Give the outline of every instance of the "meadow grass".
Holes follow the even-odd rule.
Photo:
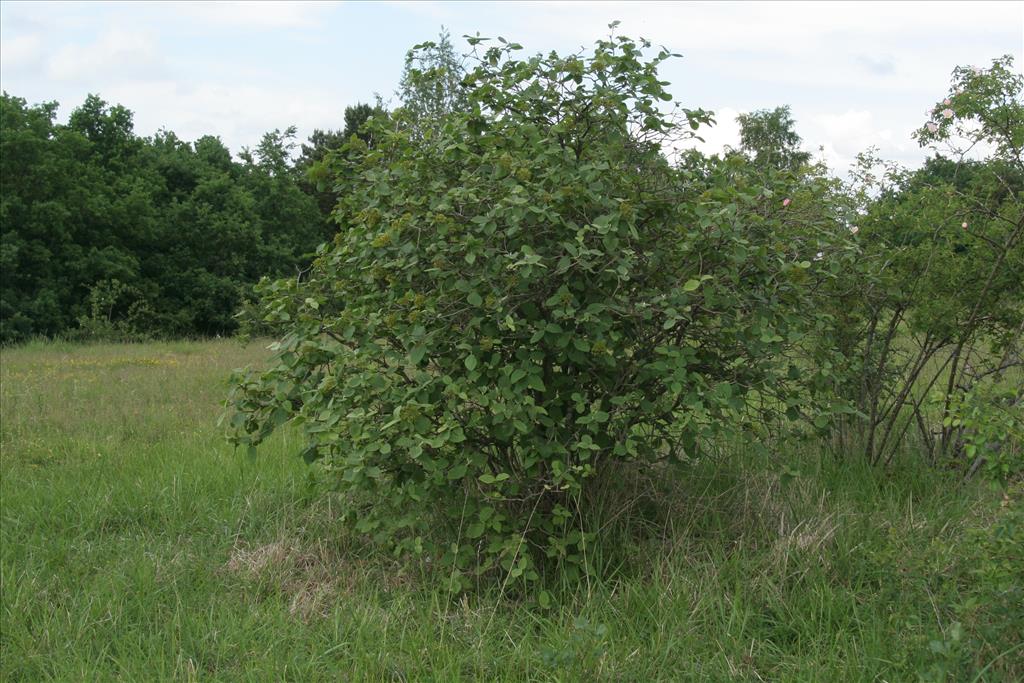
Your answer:
[[[502,595],[496,586],[454,597],[428,566],[394,559],[343,530],[340,502],[300,458],[297,437],[279,432],[253,459],[227,445],[216,424],[231,368],[261,361],[264,346],[225,341],[125,345],[32,344],[0,354],[0,681],[60,680],[330,681],[905,681],[931,676],[951,680],[1013,680],[1024,675],[1015,646],[954,651],[952,643],[984,642],[957,635],[977,582],[979,540],[1009,505],[1006,496],[980,484],[959,487],[954,476],[907,461],[887,470],[869,469],[859,458],[839,459],[814,443],[797,446],[766,463],[736,447],[730,457],[655,477],[657,494],[642,476],[624,477],[606,492],[600,516],[609,522],[593,551],[608,578],[577,585],[554,584],[550,607]],[[1024,618],[1011,604],[1001,630],[1019,628]]]

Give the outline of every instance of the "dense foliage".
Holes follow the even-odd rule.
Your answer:
[[[468,583],[467,572],[500,571],[511,580],[532,580],[549,560],[571,575],[587,570],[588,532],[578,515],[590,485],[615,463],[638,462],[648,467],[695,458],[728,431],[761,429],[778,415],[812,416],[829,404],[808,402],[827,369],[800,369],[807,337],[828,325],[813,303],[816,284],[831,277],[850,241],[846,228],[823,212],[791,215],[785,193],[795,184],[789,174],[746,173],[741,163],[727,163],[704,175],[671,167],[661,152],[709,120],[706,111],[682,109],[668,116],[658,106],[672,99],[656,75],[665,50],[647,62],[640,51],[649,45],[618,38],[598,42],[592,55],[514,57],[515,43],[488,48],[465,78],[467,106],[434,118],[403,109],[374,129],[375,147],[353,139],[333,161],[341,195],[335,217],[342,228],[334,244],[321,252],[308,276],[266,285],[264,319],[282,335],[270,368],[243,378],[234,396],[236,440],[254,445],[284,421],[302,425],[308,459],[323,459],[349,492],[372,494],[362,507],[357,496],[350,512],[357,527],[408,551],[441,554],[455,589]],[[449,524],[448,541],[434,547],[431,527]],[[814,261],[824,248],[838,255],[829,263]],[[821,189],[803,182],[807,196]]]
[[[0,341],[9,342],[37,335],[78,334],[109,336],[174,336],[230,334],[237,326],[234,315],[250,287],[264,274],[286,274],[305,262],[327,235],[315,201],[299,188],[289,153],[294,130],[269,132],[254,151],[235,161],[218,138],[207,136],[189,144],[167,131],[145,139],[134,134],[131,112],[92,96],[71,114],[68,124],[56,124],[56,102],[33,106],[5,93],[0,101],[0,231],[0,316]]]

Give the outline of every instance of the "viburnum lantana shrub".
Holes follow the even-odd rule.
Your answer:
[[[509,582],[535,581],[543,567],[558,566],[571,576],[591,570],[585,549],[592,537],[581,523],[588,483],[626,461],[652,466],[695,458],[722,433],[769,412],[797,417],[807,412],[805,375],[786,354],[828,321],[809,303],[828,266],[814,256],[837,238],[825,226],[782,238],[788,210],[783,178],[768,187],[724,171],[698,183],[665,161],[664,149],[711,119],[700,109],[663,113],[671,99],[656,71],[669,52],[645,59],[646,43],[619,37],[598,42],[591,55],[514,57],[519,45],[469,40],[483,52],[466,78],[468,110],[405,126],[401,109],[386,121],[373,119],[373,148],[354,139],[334,159],[340,232],[301,279],[264,285],[263,316],[280,333],[269,368],[238,374],[231,420],[235,442],[254,447],[276,427],[289,422],[302,428],[307,459],[319,459],[351,496],[350,518],[356,529],[408,552],[429,554],[449,567],[452,589],[465,588],[473,574],[494,574]]]

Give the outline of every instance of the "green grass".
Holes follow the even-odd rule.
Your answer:
[[[607,493],[603,516],[615,519],[595,549],[603,566],[617,569],[603,582],[557,587],[550,609],[501,596],[495,588],[464,596],[448,595],[429,567],[394,560],[341,529],[338,503],[297,456],[297,438],[279,433],[253,460],[227,446],[216,424],[230,369],[262,358],[263,346],[217,342],[132,345],[39,344],[2,351],[0,378],[0,596],[0,680],[589,681],[906,681],[952,667],[948,680],[1015,680],[1024,676],[1013,638],[1024,621],[1019,609],[987,610],[974,569],[983,562],[989,527],[1007,508],[1002,496],[981,485],[957,487],[952,476],[910,464],[887,471],[871,470],[855,459],[842,462],[810,445],[777,456],[801,471],[794,479],[777,475],[781,468],[738,452],[725,462],[706,462],[678,475],[658,475],[659,506],[650,506],[636,477]],[[978,610],[1003,634],[998,642],[986,639]],[[624,519],[644,533],[626,536]],[[967,634],[956,640],[958,620]]]

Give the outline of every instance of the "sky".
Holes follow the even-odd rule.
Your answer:
[[[661,73],[674,97],[688,107],[715,110],[718,125],[701,132],[709,153],[739,143],[735,114],[789,104],[806,149],[841,173],[858,153],[874,145],[881,157],[914,166],[926,156],[910,135],[926,121],[926,112],[948,92],[951,70],[958,65],[987,66],[996,57],[1011,53],[1019,71],[1024,63],[1024,2],[811,3],[593,2],[45,2],[29,2],[0,2],[0,88],[31,103],[58,100],[61,121],[91,92],[135,111],[136,132],[150,136],[163,127],[190,141],[208,133],[219,136],[234,152],[257,144],[264,131],[295,125],[302,140],[316,128],[342,128],[344,107],[381,96],[393,104],[407,49],[448,29],[456,49],[468,51],[463,35],[501,36],[524,45],[524,52],[577,52],[609,34],[608,23],[619,20],[618,34],[646,38],[684,56],[663,64]]]

